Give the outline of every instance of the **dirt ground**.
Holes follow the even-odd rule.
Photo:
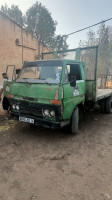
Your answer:
[[[96,111],[87,113],[85,121],[80,121],[80,127],[79,134],[75,136],[70,135],[69,129],[57,130],[46,129],[23,123],[12,120],[4,120],[4,116],[0,115],[0,200],[103,200],[112,199],[112,115],[101,114],[99,110],[94,110]]]

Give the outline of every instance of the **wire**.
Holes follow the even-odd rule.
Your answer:
[[[112,20],[112,18],[110,18],[105,20],[104,20],[98,23],[92,25],[79,30],[78,30],[66,35],[67,37],[73,34],[80,32],[89,28],[93,27],[102,23],[104,23],[110,20]]]
[[[87,29],[98,25],[102,23],[104,23],[110,20],[112,20],[112,18],[108,18],[110,19],[107,19],[92,25],[78,30],[73,32],[69,34],[64,35],[64,38],[65,36],[67,41],[68,36],[72,35],[73,34],[80,32]],[[45,42],[47,43],[51,42],[49,41]],[[63,37],[63,36],[62,35],[62,37]]]

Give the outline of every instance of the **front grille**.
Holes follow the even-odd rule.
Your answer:
[[[22,102],[18,105],[20,105],[20,111],[21,111],[25,113],[33,114],[37,116],[42,116],[42,105],[41,105],[37,103],[23,102]]]
[[[53,110],[55,111],[55,115],[56,121],[59,121],[61,118],[61,108],[60,104],[59,106],[48,104],[36,103],[20,100],[10,99],[10,105],[14,104],[19,105],[19,109],[20,107],[19,112],[21,114],[26,114],[34,116],[37,116],[43,118],[42,111],[44,109]]]
[[[27,102],[29,101],[22,101],[14,100],[10,100],[10,104],[12,105],[13,104],[19,105],[19,112],[25,114],[33,114],[31,115],[42,117],[42,107],[43,109],[42,104]]]

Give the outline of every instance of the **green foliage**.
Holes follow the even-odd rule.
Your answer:
[[[38,39],[38,41],[48,46],[54,50],[58,51],[61,50],[66,50],[68,47],[65,37],[60,35],[56,36],[55,37],[55,32],[57,23],[53,20],[51,15],[47,9],[40,3],[36,2],[26,13],[26,27],[28,31]]]
[[[41,42],[47,44],[49,44],[54,35],[54,34],[56,27],[56,22],[52,19],[51,15],[47,9],[43,6],[42,7],[41,3],[36,2],[26,13],[26,21],[27,29],[32,35],[36,36],[37,39]]]
[[[63,35],[59,35],[55,36],[52,40],[50,45],[54,50],[55,51],[63,51],[69,48],[68,47],[66,40],[67,39],[65,35],[61,36]]]
[[[4,7],[2,4],[1,9],[1,11],[5,13],[6,14],[8,14],[8,7],[6,3]]]
[[[10,9],[5,3],[5,6],[2,5],[1,7],[1,11],[5,13],[7,15],[17,23],[21,26],[23,25],[23,18],[21,10],[17,7],[19,6],[13,5],[12,5]]]

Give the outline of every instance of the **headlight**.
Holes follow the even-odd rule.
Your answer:
[[[44,110],[43,114],[45,115],[43,116],[49,116],[49,110],[45,109],[47,110]]]
[[[9,86],[7,84],[6,88],[6,92],[9,92]]]
[[[16,105],[16,109],[19,110],[19,105]]]
[[[53,111],[51,111],[47,109],[46,109],[42,111],[43,115],[43,116],[54,117],[55,115],[55,111],[51,110]]]
[[[16,109],[16,105],[14,103],[12,106],[13,109]]]
[[[12,107],[14,110],[19,110],[19,105],[13,104]]]
[[[50,116],[53,117],[55,116],[55,111],[50,111]]]

